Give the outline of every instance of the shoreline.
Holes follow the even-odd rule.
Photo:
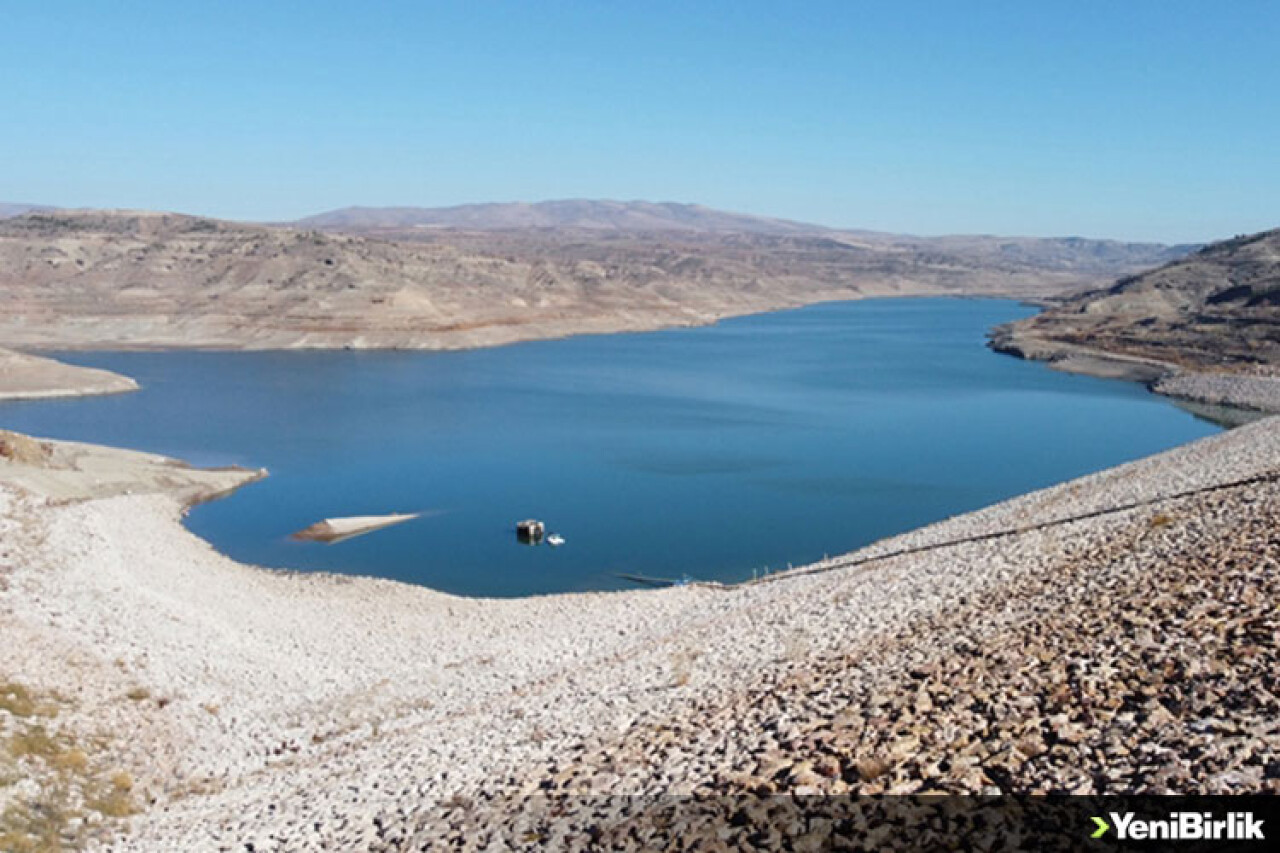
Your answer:
[[[1119,354],[1078,344],[1059,342],[1019,333],[1007,324],[993,329],[988,333],[988,347],[997,353],[1029,361],[1045,363],[1050,368],[1064,372],[1141,383],[1152,393],[1174,400],[1263,414],[1280,414],[1280,375],[1258,369],[1214,373],[1194,370],[1172,363],[1149,358]]]
[[[665,309],[623,309],[612,314],[590,315],[574,319],[565,317],[536,318],[525,322],[491,321],[487,323],[457,324],[457,328],[424,328],[415,332],[389,332],[377,329],[339,335],[298,333],[275,340],[235,340],[193,344],[182,341],[126,344],[106,339],[86,343],[70,340],[53,343],[9,343],[26,353],[41,354],[84,352],[300,352],[323,351],[386,352],[453,352],[589,336],[645,333],[713,326],[727,320],[793,310],[824,304],[882,299],[919,299],[1004,300],[1036,307],[1044,307],[1016,291],[959,292],[928,286],[868,284],[836,287],[803,296],[697,308]]]
[[[22,351],[0,347],[0,402],[86,396],[140,390],[136,380],[109,371],[70,364],[51,358],[50,353],[73,352],[247,352],[454,352],[556,340],[585,336],[642,333],[712,326],[729,319],[803,308],[819,304],[881,298],[942,298],[949,294],[928,292],[911,293],[851,291],[807,300],[788,300],[775,304],[676,317],[661,313],[640,318],[624,316],[594,318],[562,328],[552,321],[534,322],[520,326],[494,325],[482,328],[491,334],[457,333],[457,340],[389,343],[366,340],[361,336],[339,341],[307,340],[305,336],[290,343],[255,343],[250,341],[192,345],[165,343],[123,346],[116,344],[91,345],[68,343],[37,345],[21,344]],[[977,294],[955,298],[978,298],[1017,299],[1011,296]],[[507,334],[514,328],[529,334]],[[428,329],[423,335],[439,334]]]
[[[1210,373],[1190,370],[1174,364],[1019,334],[1009,323],[989,329],[987,346],[994,352],[1029,361],[1040,361],[1059,371],[1143,384],[1150,392],[1173,400],[1250,413],[1280,414],[1280,376],[1270,374]],[[280,346],[245,344],[178,346],[161,344],[126,347],[65,345],[25,348],[35,353],[68,352],[307,352],[311,351],[400,352],[452,352],[564,339],[582,336],[642,333],[713,326],[725,320],[804,308],[820,304],[890,298],[1005,299],[1043,310],[1050,304],[1015,295],[926,292],[853,292],[764,307],[745,307],[738,311],[715,312],[698,318],[633,320],[626,318],[604,318],[604,328],[559,329],[530,324],[537,329],[531,335],[489,340],[464,338],[462,342],[441,345],[437,342],[410,345],[400,344],[303,342]],[[0,348],[0,402],[127,392],[140,388],[134,379],[107,371],[67,364],[48,357]],[[1249,420],[1229,412],[1226,421],[1232,424]]]
[[[0,348],[0,402],[44,399],[122,393],[139,389],[136,380],[109,371],[67,364],[50,358]]]
[[[390,580],[267,570],[234,562],[180,526],[183,504],[256,476],[244,471],[202,472],[148,454],[53,442],[53,458],[73,461],[61,471],[0,464],[0,523],[9,550],[0,557],[0,632],[14,655],[3,678],[58,710],[41,725],[85,747],[87,774],[126,772],[131,815],[85,819],[75,831],[115,838],[112,850],[207,849],[253,839],[302,849],[372,846],[448,831],[451,797],[491,796],[495,833],[507,817],[502,798],[530,790],[627,794],[751,788],[765,783],[781,791],[910,792],[928,781],[956,791],[1035,790],[1038,783],[1000,783],[964,764],[942,772],[924,760],[946,744],[918,744],[919,760],[858,782],[844,771],[829,777],[796,759],[771,771],[807,725],[824,731],[862,704],[806,711],[803,697],[771,722],[760,695],[787,695],[799,680],[880,686],[882,701],[923,714],[910,661],[925,652],[964,662],[955,631],[988,624],[1027,630],[1069,612],[1080,572],[1140,579],[1195,556],[1199,565],[1248,529],[1280,520],[1280,433],[1280,418],[1272,418],[876,543],[853,554],[871,565],[777,575],[767,584],[561,595],[509,600],[461,598]],[[1268,790],[1253,764],[1227,773],[1245,751],[1221,756],[1227,775],[1201,790]],[[1035,771],[1075,791],[1085,782],[1092,752],[1071,753],[1070,766]],[[1263,590],[1280,574],[1276,542],[1252,546]],[[997,752],[1022,736],[996,729],[981,742]],[[989,543],[986,533],[1038,523],[1048,525]],[[886,745],[848,753],[851,762],[895,754]],[[1129,781],[1140,790],[1178,790],[1140,774]],[[1145,504],[1088,519],[1068,518],[1137,500]],[[1271,756],[1280,740],[1276,731],[1249,754]],[[0,713],[0,737],[28,722]],[[1188,737],[1189,718],[1154,738]],[[753,725],[706,726],[706,719],[749,719]],[[42,765],[34,758],[24,766],[39,789]],[[1147,606],[1141,597],[1113,602],[1120,609]],[[1053,580],[1054,588],[1030,593],[1028,583]],[[895,555],[893,551],[921,545],[933,551]],[[983,616],[954,621],[980,603]],[[1136,535],[1141,550],[1115,549]],[[1025,690],[1053,688],[1033,678]],[[73,797],[70,810],[93,814]],[[1210,500],[1189,492],[1214,487]],[[1105,654],[1125,651],[1122,637]]]

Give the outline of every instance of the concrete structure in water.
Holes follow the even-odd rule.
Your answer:
[[[530,519],[517,522],[516,529],[517,537],[520,542],[528,544],[536,544],[542,541],[545,534],[545,525],[541,521]]]

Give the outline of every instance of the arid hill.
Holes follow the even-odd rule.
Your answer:
[[[32,212],[43,211],[53,209],[46,206],[22,203],[12,203],[0,202],[0,219],[4,219]]]
[[[1095,284],[1177,251],[1177,247],[1070,240],[1051,241],[981,237],[920,238],[838,232],[767,233],[702,229],[630,230],[622,227],[478,230],[391,228],[360,234],[235,223],[176,214],[111,211],[42,211],[0,221],[0,291],[8,309],[0,319],[0,344],[18,347],[203,347],[236,348],[341,347],[456,348],[566,335],[708,323],[729,316],[829,300],[881,295],[1003,295],[1034,300]],[[734,216],[697,208],[692,220]]]
[[[1085,348],[1121,358],[1149,361],[1202,371],[1269,372],[1280,368],[1280,233],[1279,229],[1212,244],[1189,256],[1146,273],[1122,278],[1109,288],[1093,290],[1063,300],[1044,313],[1000,330],[992,341],[995,348],[1029,357],[1054,360]]]
[[[304,218],[292,224],[301,227],[351,231],[414,228],[443,228],[467,230],[567,230],[650,232],[676,231],[756,233],[767,234],[808,233],[831,230],[820,226],[772,218],[725,212],[698,205],[668,202],[622,201],[572,199],[525,203],[486,203],[434,208],[418,207],[348,207]]]
[[[837,229],[815,224],[720,211],[698,205],[664,202],[589,200],[564,200],[533,203],[479,204],[435,208],[413,207],[351,207],[311,216],[290,224],[300,227],[405,240],[438,240],[438,231],[502,233],[508,238],[554,245],[606,238],[614,240],[645,238],[656,241],[673,238],[697,239],[715,235],[756,235],[804,237],[829,247],[871,248],[898,253],[936,254],[963,258],[969,263],[997,267],[1013,265],[1085,275],[1115,276],[1119,270],[1143,270],[1184,256],[1199,246],[1124,242],[1073,237],[1037,238],[972,235],[925,237],[863,230]]]

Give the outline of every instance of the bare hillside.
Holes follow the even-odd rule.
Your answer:
[[[242,224],[174,214],[109,211],[34,212],[0,222],[0,292],[9,308],[0,319],[0,344],[22,347],[217,347],[224,348],[357,347],[452,348],[566,335],[706,323],[727,316],[835,299],[880,295],[1003,295],[1035,299],[1096,283],[1131,267],[1115,259],[1041,261],[1018,251],[989,250],[991,238],[955,238],[935,243],[838,235],[684,231],[633,233],[621,230],[417,231],[384,239],[306,229]]]
[[[1109,288],[1088,291],[1065,300],[1044,313],[1006,328],[996,336],[996,347],[1012,353],[1051,360],[1082,347],[1121,357],[1201,370],[1269,372],[1280,369],[1280,233],[1279,229],[1212,244],[1181,260],[1143,274],[1122,278]]]

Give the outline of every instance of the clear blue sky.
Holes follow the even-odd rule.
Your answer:
[[[285,219],[346,205],[416,205],[579,197],[685,201],[835,225],[921,233],[978,232],[1198,241],[1280,225],[1280,2],[1088,2],[585,2],[66,2],[6,3],[0,14],[0,200],[179,210],[233,218]]]

